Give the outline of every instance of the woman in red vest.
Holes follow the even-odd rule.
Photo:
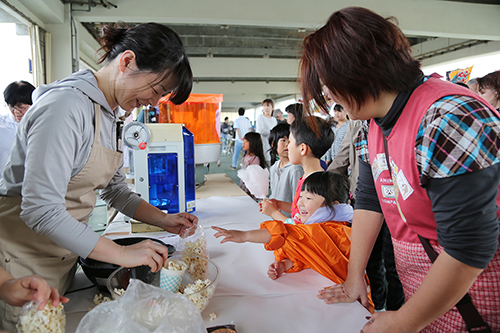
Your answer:
[[[318,297],[328,303],[361,301],[365,306],[367,301],[364,272],[373,245],[385,217],[392,236],[397,269],[405,291],[406,303],[397,311],[380,312],[372,315],[362,332],[467,332],[466,325],[461,313],[467,318],[467,325],[475,332],[500,331],[500,254],[499,250],[498,189],[500,181],[500,115],[489,103],[467,89],[432,77],[424,77],[418,61],[412,58],[409,44],[401,31],[392,21],[363,8],[351,7],[333,13],[324,27],[304,39],[301,63],[303,100],[313,100],[326,111],[326,97],[344,106],[351,119],[371,120],[368,134],[360,137],[357,148],[360,159],[360,168],[352,230],[352,246],[346,282],[320,291]],[[463,300],[459,312],[455,306],[468,293],[472,301]],[[304,107],[309,110],[311,104],[305,102]],[[438,257],[432,264],[431,256]]]

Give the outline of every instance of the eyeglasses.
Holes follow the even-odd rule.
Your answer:
[[[31,105],[23,104],[21,105],[12,106],[8,105],[8,107],[11,112],[16,111],[17,111],[24,114],[28,109],[30,106]]]

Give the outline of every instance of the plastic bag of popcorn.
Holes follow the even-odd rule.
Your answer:
[[[207,245],[207,240],[205,232],[203,227],[199,224],[198,224],[194,233],[191,235],[184,238],[180,238],[178,245],[177,250],[181,252],[181,254],[188,255],[200,256],[209,259],[209,255]]]
[[[189,236],[185,238],[181,238],[178,244],[178,252],[181,256],[181,260],[187,264],[187,271],[195,280],[198,279],[204,280],[206,278],[208,270],[207,263],[203,258],[209,259],[209,255],[207,245],[207,240],[205,232],[202,226],[198,225],[193,235]]]
[[[56,308],[52,304],[52,300],[49,300],[47,304],[43,310],[38,310],[39,301],[32,301],[24,305],[21,311],[17,327],[17,333],[65,333],[66,318],[62,302]]]

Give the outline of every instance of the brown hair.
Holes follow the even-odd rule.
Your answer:
[[[274,103],[272,99],[266,99],[262,101],[261,105],[268,104],[270,104],[274,110]]]
[[[496,71],[488,74],[483,77],[479,78],[477,78],[477,84],[478,92],[479,92],[486,88],[490,88],[493,90],[498,94],[500,94],[500,71]]]
[[[322,88],[322,84],[326,85],[332,93],[358,109],[370,98],[377,99],[382,92],[403,92],[409,90],[421,74],[420,63],[412,58],[410,45],[401,30],[392,22],[393,18],[386,19],[365,8],[355,7],[349,7],[333,13],[328,20],[326,25],[304,39],[302,47],[302,55],[300,66],[302,89],[302,94],[305,101],[314,100],[319,107],[327,111],[328,107]],[[311,103],[304,102],[305,110],[311,113]]]

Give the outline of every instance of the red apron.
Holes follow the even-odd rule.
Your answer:
[[[466,95],[485,102],[472,92],[466,89],[431,77],[414,91],[387,140],[389,156],[394,184],[387,166],[382,130],[372,121],[368,137],[370,162],[377,192],[384,216],[392,236],[397,269],[407,301],[417,290],[432,264],[418,238],[418,234],[428,239],[438,254],[442,249],[437,240],[436,225],[431,203],[424,188],[420,187],[420,176],[417,166],[415,152],[415,143],[419,125],[431,105],[441,97],[453,95]],[[469,292],[474,304],[484,319],[494,331],[500,331],[500,250],[497,251],[493,259],[484,271],[477,278]],[[427,332],[466,332],[465,324],[457,309],[454,307],[423,330]],[[499,204],[500,195],[496,199]]]

